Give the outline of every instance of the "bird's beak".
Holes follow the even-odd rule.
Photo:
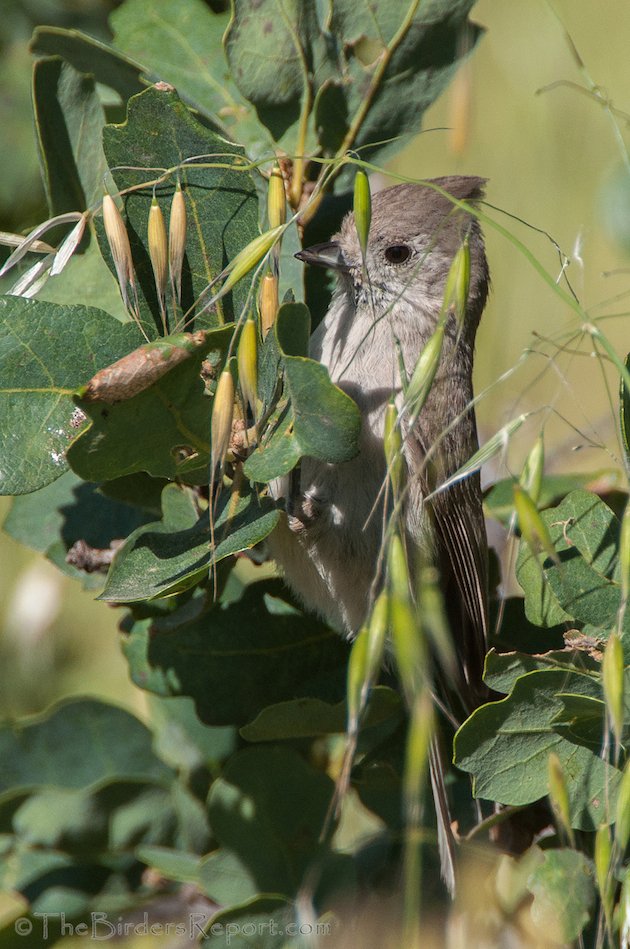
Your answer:
[[[330,241],[310,246],[302,250],[294,255],[304,263],[333,269],[337,271],[345,272],[349,272],[349,266],[341,251],[339,244],[334,241]]]

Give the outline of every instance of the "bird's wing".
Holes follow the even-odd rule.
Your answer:
[[[453,484],[445,491],[432,492],[477,450],[474,416],[472,412],[463,420],[457,437],[442,438],[438,430],[429,434],[426,418],[420,420],[408,438],[408,459],[411,468],[412,492],[419,491],[421,498],[433,494],[423,515],[430,519],[436,547],[436,563],[440,570],[446,608],[461,669],[461,682],[456,684],[465,708],[468,712],[485,700],[487,691],[482,681],[483,666],[487,647],[488,618],[487,611],[488,584],[487,543],[479,474],[474,474]],[[425,462],[428,445],[432,445],[432,462],[428,467]],[[423,501],[411,497],[411,505],[418,508]]]
[[[452,632],[462,660],[464,675],[471,692],[471,699],[483,697],[481,678],[487,646],[488,619],[487,612],[487,544],[479,475],[474,475],[455,484],[433,498],[434,526],[447,593],[447,604],[450,608],[451,624],[456,625],[458,611],[460,616],[459,629],[453,627]],[[462,609],[457,611],[448,593],[454,584]]]

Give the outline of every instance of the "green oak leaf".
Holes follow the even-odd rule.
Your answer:
[[[266,598],[267,593],[282,594],[282,584],[278,581],[261,581],[248,586],[237,601],[225,608],[217,603],[200,615],[174,626],[174,618],[140,620],[134,623],[123,646],[133,681],[142,688],[162,696],[187,695],[193,698],[199,718],[209,726],[243,725],[251,721],[268,705],[308,695],[335,704],[343,699],[345,692],[345,670],[348,648],[338,635],[307,615],[282,614]]]
[[[43,176],[50,212],[55,215],[71,211],[82,211],[94,204],[101,196],[106,165],[101,142],[105,120],[93,77],[78,72],[66,62],[56,58],[36,61],[34,68],[33,91],[37,139]]]
[[[216,508],[212,529],[208,512],[199,513],[190,492],[170,484],[163,492],[163,520],[142,526],[135,531],[116,554],[109,573],[105,589],[99,599],[116,602],[131,602],[179,592],[195,584],[208,573],[212,565],[227,557],[252,547],[271,532],[280,516],[270,499],[258,499],[248,486],[243,485],[241,493],[224,491]]]
[[[615,625],[620,599],[620,570],[618,554],[619,534],[619,522],[608,506],[595,495],[583,490],[571,491],[558,506],[542,512],[541,517],[549,529],[552,542],[559,555],[560,564],[555,564],[543,555],[535,556],[522,544],[516,570],[518,579],[525,593],[525,608],[527,617],[537,625],[550,626],[563,621],[576,621],[600,628],[602,637],[606,637]]]
[[[0,414],[3,420],[0,436],[0,493],[15,495],[35,491],[60,477],[67,469],[66,451],[83,423],[76,413],[72,394],[79,385],[99,370],[132,350],[140,341],[138,330],[133,324],[122,324],[103,311],[85,306],[65,306],[8,296],[0,298]]]
[[[303,4],[295,0],[281,6],[277,0],[234,0],[232,18],[224,41],[232,77],[244,97],[255,104],[259,119],[288,153],[313,149],[315,142],[326,156],[358,147],[372,160],[381,162],[418,131],[423,113],[447,85],[465,53],[460,39],[467,27],[470,50],[482,31],[466,20],[474,0],[460,0],[456,3],[440,0],[419,4],[410,17],[401,5],[359,3],[342,0],[325,11],[316,4]],[[304,111],[304,104],[313,103],[310,113]]]
[[[257,896],[259,892],[259,887],[252,873],[231,850],[221,848],[211,853],[200,862],[197,875],[197,881],[201,889],[208,897],[219,905],[225,907],[243,903]]]
[[[48,26],[41,26],[35,29],[31,42],[31,51],[41,56],[59,56],[74,67],[78,72],[93,75],[96,81],[110,87],[118,93],[123,101],[136,94],[144,89],[144,84],[141,80],[142,67],[101,41],[80,31]]]
[[[532,872],[527,885],[534,898],[530,912],[536,928],[544,938],[558,944],[569,944],[576,940],[591,917],[595,902],[596,890],[594,866],[590,859],[578,851],[566,848],[543,851],[543,860]]]
[[[240,315],[247,302],[250,289],[247,279],[240,281],[233,290],[210,308],[206,308],[208,286],[250,241],[259,235],[257,192],[242,148],[221,138],[201,124],[171,87],[153,87],[130,100],[125,124],[105,126],[103,137],[104,152],[118,190],[133,189],[124,195],[124,213],[137,280],[140,314],[149,336],[155,336],[162,328],[152,267],[147,248],[147,232],[149,213],[153,197],[157,199],[168,228],[172,198],[179,179],[187,208],[186,250],[183,267],[181,307],[173,304],[171,292],[167,289],[168,322],[171,333],[184,325],[196,329],[215,326]],[[110,268],[115,271],[109,248],[99,218],[97,228],[102,253]],[[163,182],[157,169],[172,170]]]
[[[17,795],[23,791],[40,788],[75,789],[94,788],[120,780],[162,782],[170,783],[174,773],[153,754],[151,732],[134,716],[120,708],[92,699],[72,699],[63,701],[41,716],[0,726],[0,750],[3,766],[0,782],[0,794],[4,797]]]
[[[150,0],[129,0],[111,14],[115,48],[142,65],[145,78],[150,81],[163,80],[175,86],[181,98],[214,125],[216,130],[231,141],[243,144],[251,157],[269,156],[273,142],[265,128],[258,121],[254,110],[231,81],[222,46],[223,35],[229,21],[229,12],[214,12],[201,0],[162,0],[158,6]]]
[[[590,673],[598,679],[600,664],[587,653],[580,650],[557,650],[537,655],[518,652],[500,653],[492,648],[486,656],[484,671],[484,680],[491,689],[504,694],[509,694],[518,678],[533,671],[549,671],[566,669],[571,672]]]
[[[265,707],[254,720],[240,729],[241,736],[248,741],[276,741],[292,738],[319,737],[336,733],[345,733],[347,725],[347,707],[345,701],[334,705],[315,698],[302,698]],[[363,730],[390,720],[400,720],[401,702],[397,693],[385,687],[377,687],[372,690],[367,711],[362,724]]]
[[[558,502],[572,491],[581,488],[587,489],[591,485],[608,485],[611,489],[619,486],[620,474],[618,470],[606,468],[595,471],[570,474],[548,475],[543,477],[537,505],[540,511]],[[507,525],[514,512],[514,486],[519,479],[507,478],[494,484],[484,495],[484,507],[488,515]]]
[[[35,492],[14,498],[3,528],[10,536],[31,548],[43,553],[67,575],[83,581],[86,587],[102,589],[105,579],[102,573],[87,573],[66,561],[67,552],[79,541],[99,550],[107,549],[115,541],[119,541],[151,519],[149,512],[137,506],[108,498],[99,492],[97,485],[85,483],[69,470],[54,482]]]
[[[477,797],[513,805],[524,805],[540,799],[548,793],[548,757],[551,751],[556,753],[563,767],[568,787],[572,826],[585,830],[593,830],[606,819],[615,799],[622,772],[603,761],[595,751],[569,740],[566,729],[556,729],[556,717],[565,710],[561,695],[570,694],[601,698],[601,685],[589,676],[564,670],[554,671],[534,671],[517,679],[509,696],[500,701],[487,704],[476,710],[458,730],[454,744],[454,762],[461,769],[473,775],[473,794]]]
[[[234,853],[255,881],[259,892],[292,896],[296,894],[308,865],[326,850],[318,842],[334,789],[333,783],[327,775],[314,769],[293,749],[277,746],[249,748],[232,757],[225,767],[221,776],[212,786],[208,800],[208,815],[214,834],[222,846]]]
[[[351,398],[331,382],[326,367],[302,355],[292,355],[306,350],[310,326],[309,310],[302,304],[287,303],[280,307],[275,328],[275,343],[267,340],[261,363],[261,398],[265,405],[272,399],[279,366],[283,374],[283,392],[257,447],[244,464],[244,473],[253,480],[265,483],[290,471],[304,455],[332,463],[350,460],[357,452],[361,421],[359,410]]]

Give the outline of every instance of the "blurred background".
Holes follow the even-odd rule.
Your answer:
[[[424,131],[390,166],[392,173],[417,178],[456,173],[478,174],[488,178],[487,201],[501,211],[485,208],[486,214],[526,245],[552,279],[561,277],[562,261],[552,237],[566,257],[568,278],[589,319],[597,319],[622,358],[630,348],[628,316],[630,249],[630,163],[625,152],[630,108],[630,20],[627,0],[595,4],[588,0],[522,0],[517,4],[479,0],[471,15],[487,32],[456,82],[425,116]],[[534,412],[503,458],[492,463],[485,475],[486,483],[519,470],[529,445],[544,424],[548,471],[611,470],[623,484],[616,422],[617,380],[580,332],[581,319],[505,236],[485,224],[494,287],[478,338],[476,379],[480,433],[483,440],[521,412]],[[82,591],[38,556],[0,534],[0,716],[38,712],[62,695],[89,694],[111,699],[144,715],[146,698],[130,684],[118,646],[117,611],[94,601],[95,591]],[[107,39],[107,15],[116,4],[111,0],[1,0],[0,39],[0,230],[20,232],[46,217],[31,116],[29,35],[37,23],[74,27]],[[11,503],[0,498],[0,521]],[[504,382],[496,381],[515,367]]]

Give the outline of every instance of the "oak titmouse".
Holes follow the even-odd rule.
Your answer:
[[[283,569],[286,580],[308,608],[314,610],[334,626],[352,636],[369,615],[384,534],[386,467],[383,443],[384,415],[392,393],[402,406],[401,357],[406,373],[411,376],[420,354],[437,325],[443,305],[447,275],[456,252],[467,235],[470,249],[470,278],[463,326],[452,313],[448,319],[440,364],[426,402],[411,431],[403,414],[402,422],[408,491],[404,511],[408,547],[424,550],[437,564],[460,668],[460,681],[450,683],[467,708],[475,706],[485,652],[487,617],[487,547],[478,474],[459,481],[424,505],[423,498],[468,460],[478,447],[472,399],[472,371],[475,334],[488,292],[489,274],[478,220],[430,185],[471,203],[482,197],[484,178],[455,176],[435,179],[427,185],[401,184],[374,195],[368,242],[364,261],[352,213],[347,215],[332,241],[306,249],[296,256],[307,262],[335,269],[338,281],[327,314],[311,338],[311,354],[328,368],[332,381],[354,398],[362,416],[359,454],[347,463],[332,465],[305,458],[296,485],[284,488],[288,519],[271,537],[271,554]]]

